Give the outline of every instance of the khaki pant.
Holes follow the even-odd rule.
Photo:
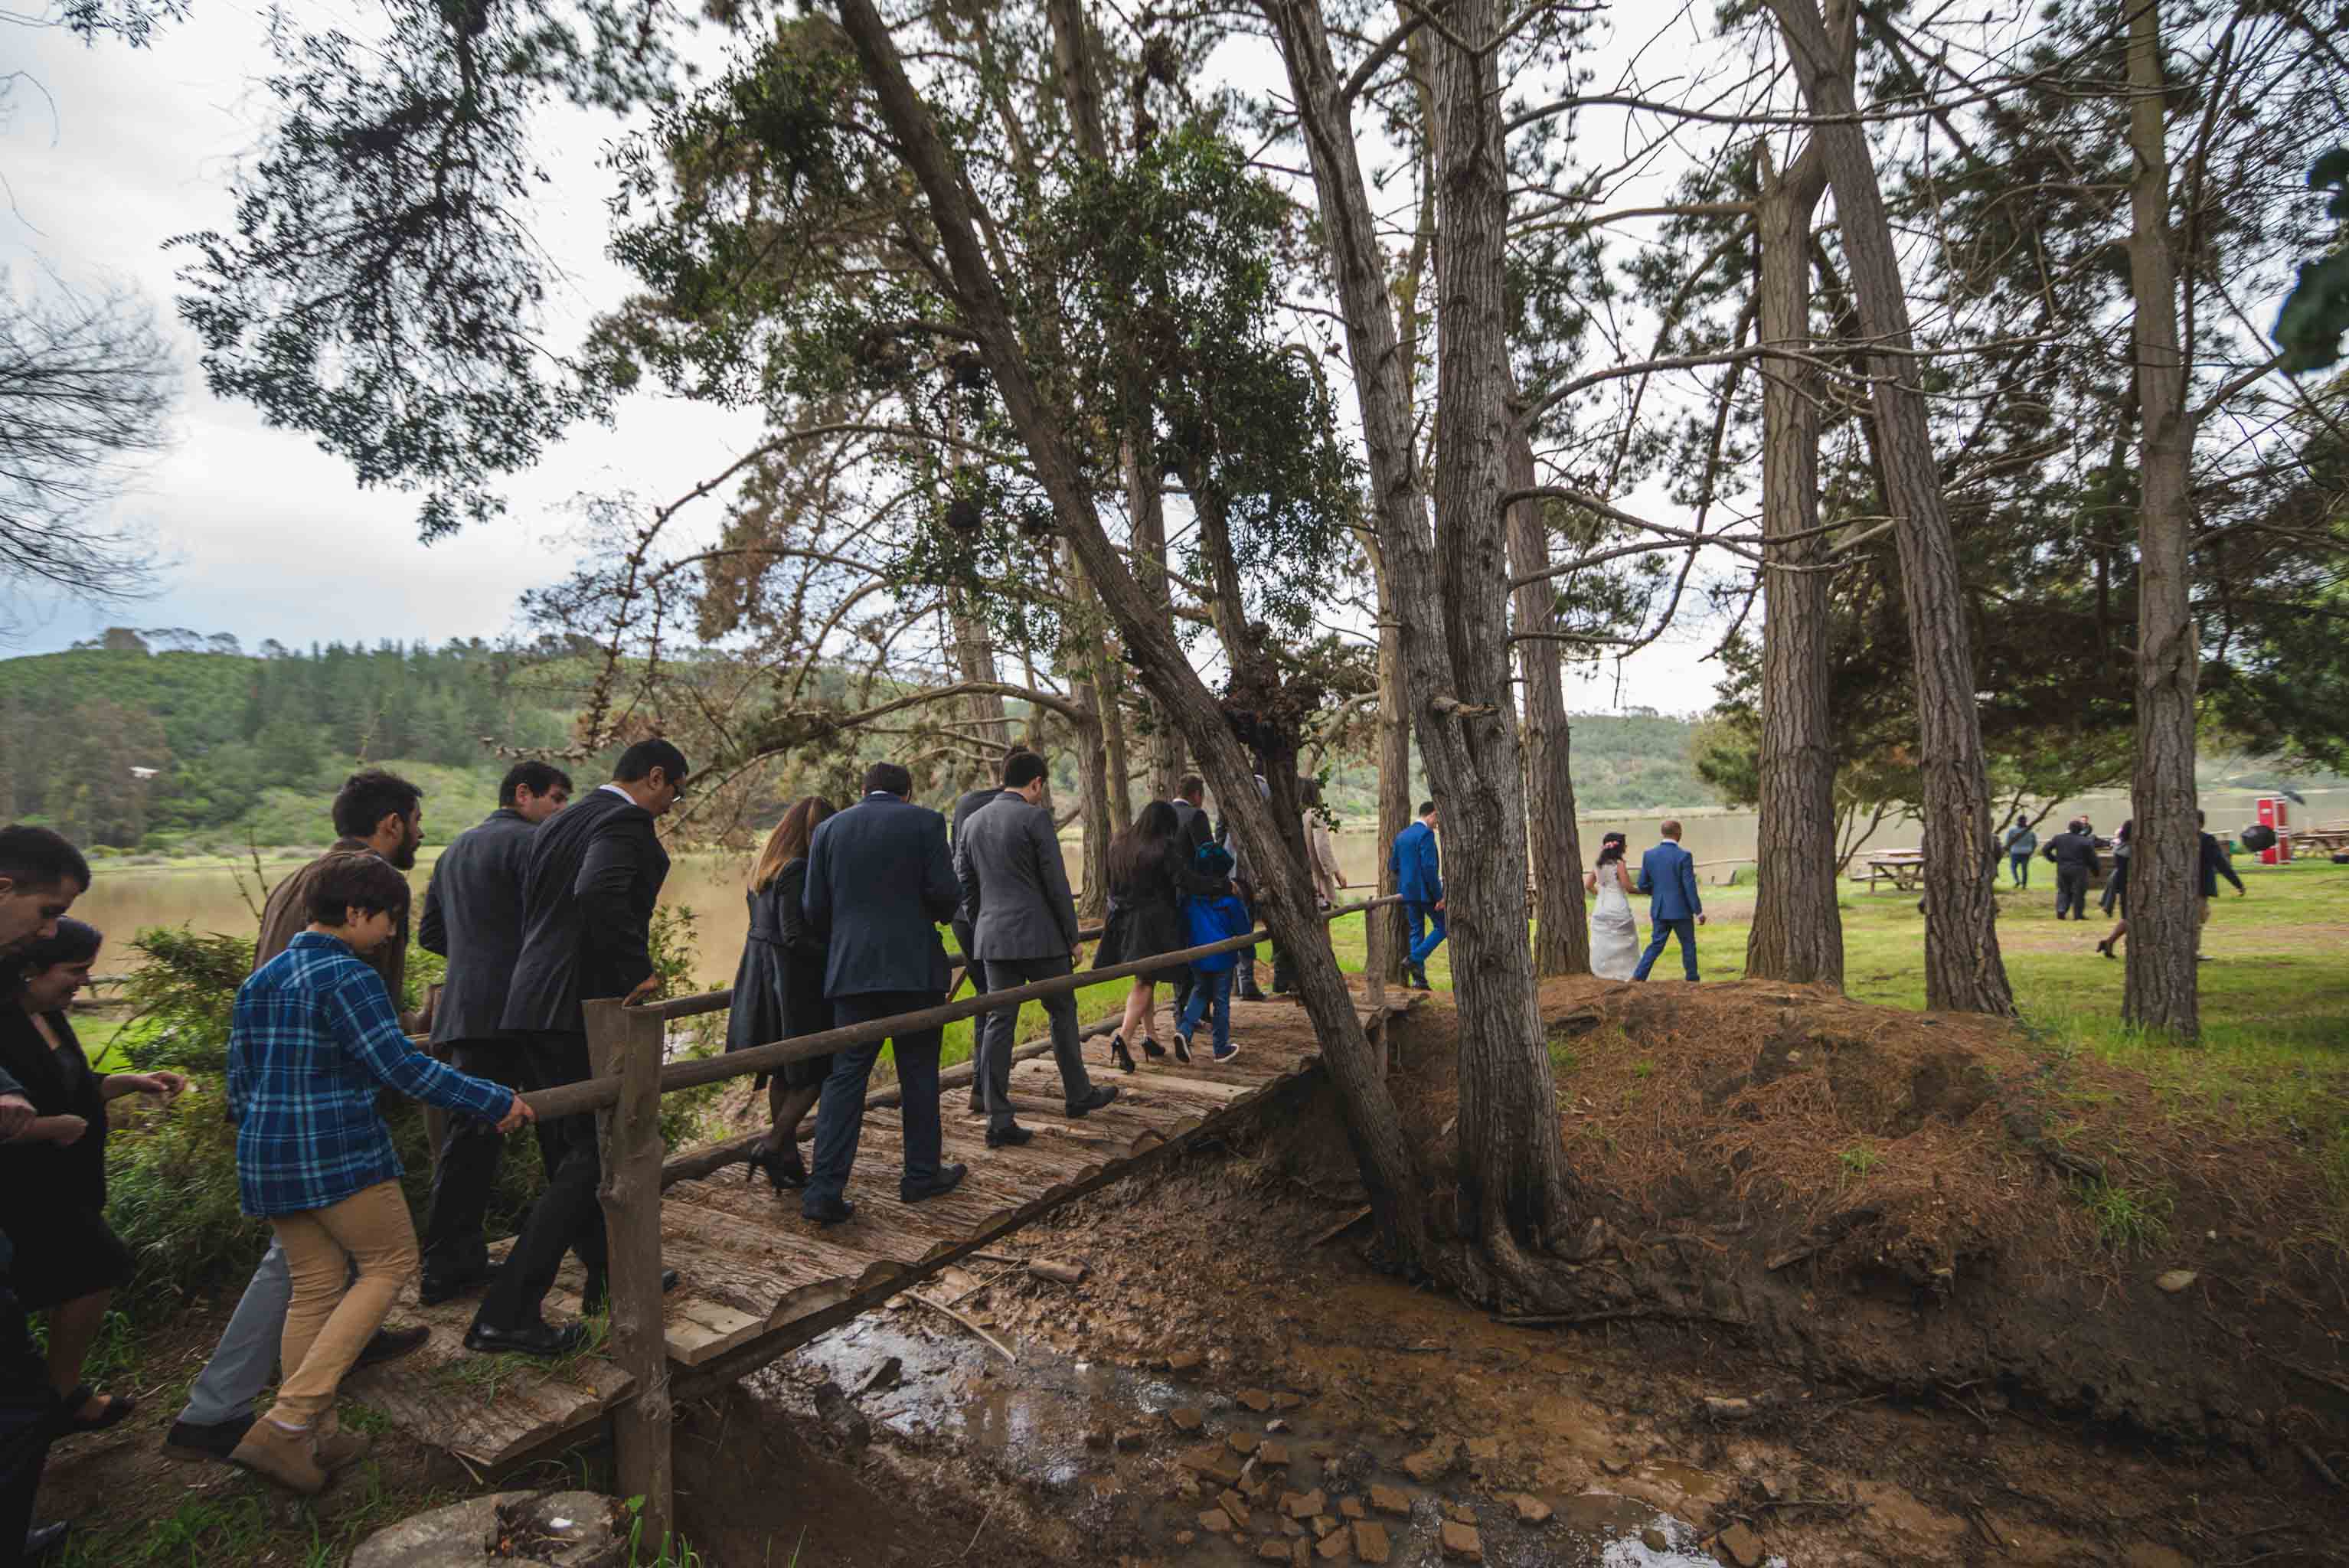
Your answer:
[[[417,1273],[419,1245],[399,1183],[385,1181],[326,1208],[273,1217],[271,1222],[286,1258],[293,1286],[280,1348],[283,1377],[269,1419],[287,1429],[328,1428],[339,1384],[388,1315],[398,1293]],[[354,1261],[359,1276],[345,1289]]]

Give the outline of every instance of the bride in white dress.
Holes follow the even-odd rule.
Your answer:
[[[1630,898],[1633,886],[1624,862],[1626,841],[1621,832],[1605,834],[1596,868],[1585,875],[1586,889],[1597,896],[1590,918],[1590,958],[1593,974],[1614,980],[1632,979],[1640,954],[1639,928]]]

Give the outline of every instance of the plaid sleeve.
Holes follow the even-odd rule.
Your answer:
[[[450,1068],[416,1049],[406,1037],[379,975],[356,959],[336,967],[341,971],[322,996],[326,1021],[339,1047],[378,1081],[414,1099],[489,1120],[500,1119],[510,1107],[511,1090]]]

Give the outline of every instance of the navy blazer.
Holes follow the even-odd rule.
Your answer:
[[[1430,905],[1444,900],[1437,835],[1423,820],[1415,820],[1396,836],[1391,848],[1390,867],[1397,876],[1397,893],[1405,903]]]
[[[1695,918],[1703,913],[1692,856],[1677,843],[1667,840],[1644,853],[1635,888],[1640,893],[1652,895],[1651,919],[1657,922]]]
[[[802,906],[812,934],[829,941],[825,990],[827,997],[885,992],[945,992],[949,965],[936,926],[953,917],[963,897],[947,844],[947,820],[940,813],[885,793],[875,793],[823,821],[812,838]]]
[[[650,921],[670,860],[659,843],[654,816],[624,795],[600,787],[585,793],[533,831],[523,888],[522,944],[501,1020],[507,1030],[579,1032],[585,1027],[581,1004],[584,1000],[623,997],[653,974],[648,941]]]
[[[501,807],[475,827],[460,834],[439,857],[431,874],[418,926],[419,944],[450,961],[429,1037],[434,1045],[499,1038],[508,988],[522,948],[524,882],[534,826],[513,809]]]

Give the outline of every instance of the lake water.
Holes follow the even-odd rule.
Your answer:
[[[220,866],[126,866],[99,861],[94,886],[73,911],[113,937],[98,967],[103,975],[129,968],[128,938],[142,926],[187,924],[202,931],[250,933],[257,922],[238,890],[236,874]],[[664,890],[663,903],[688,905],[698,917],[698,977],[710,986],[730,983],[747,925],[742,884],[748,856],[698,852],[678,857]],[[1682,811],[1683,841],[1711,882],[1752,867],[1757,819],[1749,811]],[[1655,842],[1656,814],[1614,813],[1582,818],[1578,828],[1588,855],[1606,830],[1626,830],[1636,852]],[[1350,882],[1368,889],[1384,851],[1373,832],[1341,831],[1337,836],[1340,861]],[[2254,792],[2214,789],[2202,797],[2214,830],[2228,834],[2254,820]],[[2085,810],[2102,832],[2110,833],[2130,811],[2126,794],[2085,796],[2051,812],[2055,831],[2068,816]],[[2349,789],[2308,792],[2308,806],[2294,808],[2293,824],[2304,827],[2349,819]],[[1920,825],[1914,822],[1885,825],[1868,843],[1868,850],[1913,847],[1920,841]],[[1063,842],[1072,883],[1081,878],[1081,849],[1075,842]],[[426,858],[410,876],[420,901],[431,863]],[[272,881],[299,861],[285,861],[265,869]],[[243,875],[248,890],[254,880],[249,868]]]

